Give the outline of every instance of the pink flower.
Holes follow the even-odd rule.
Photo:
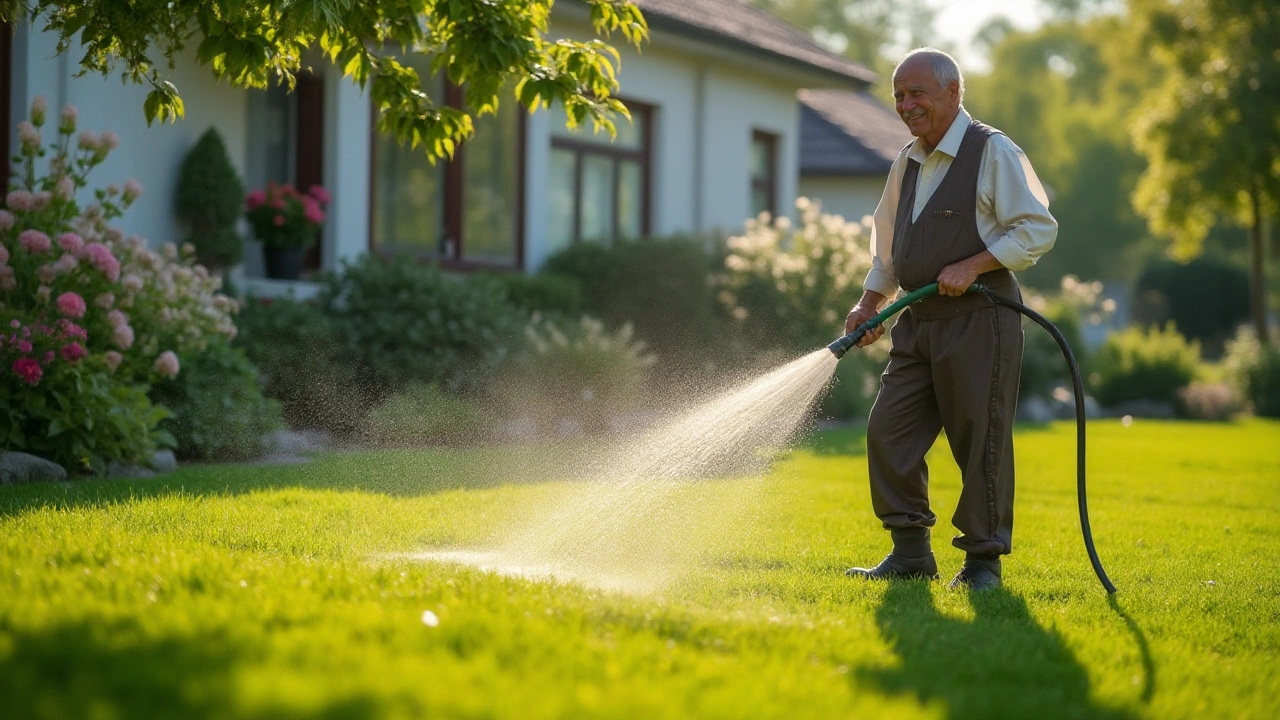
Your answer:
[[[75,190],[75,185],[73,181],[70,177],[64,175],[57,180],[56,187],[56,196],[61,200],[70,200],[74,196]]]
[[[60,353],[63,359],[73,364],[84,358],[87,353],[86,349],[77,342],[73,341],[65,345],[60,349]]]
[[[38,95],[33,98],[31,106],[31,110],[30,114],[32,123],[37,127],[42,126],[45,121],[47,110],[47,102],[42,95]]]
[[[40,281],[46,284],[52,283],[58,273],[52,264],[44,264],[39,267],[36,274]]]
[[[70,135],[75,129],[78,118],[78,111],[76,107],[72,105],[66,105],[61,109],[59,131]]]
[[[30,229],[22,232],[19,236],[19,243],[22,248],[29,253],[34,254],[42,254],[50,249],[52,244],[49,236],[38,230]]]
[[[67,232],[59,236],[57,243],[60,248],[69,253],[78,253],[84,246],[84,241],[80,236],[72,232]]]
[[[264,191],[260,190],[253,190],[246,195],[245,200],[245,209],[250,211],[262,206],[266,201],[266,195]]]
[[[15,318],[10,321],[10,327],[14,329],[19,329],[17,328],[23,327],[21,321]]]
[[[115,328],[111,337],[113,343],[117,347],[122,350],[128,349],[133,343],[135,338],[133,329],[127,325],[122,325]]]
[[[119,352],[113,351],[108,351],[103,354],[103,359],[109,370],[115,371],[122,361],[123,357]]]
[[[118,147],[119,143],[119,136],[112,130],[105,131],[101,137],[101,142],[108,150],[112,150]]]
[[[78,135],[77,144],[81,149],[92,150],[96,151],[99,144],[99,138],[97,134],[91,131],[83,131]],[[64,118],[65,116],[65,108],[64,110]]]
[[[114,329],[128,325],[128,315],[119,310],[112,310],[107,315],[108,322]]]
[[[71,318],[82,318],[86,310],[86,303],[80,295],[74,292],[66,292],[58,297],[56,303],[60,312]]]
[[[75,269],[78,264],[78,258],[72,254],[65,254],[54,263],[52,267],[57,274],[64,274],[70,272]]]
[[[283,226],[285,222],[284,217],[278,214],[273,218],[273,224],[278,227]]]
[[[160,374],[170,378],[174,378],[178,375],[180,368],[179,360],[175,353],[171,351],[164,351],[156,360],[154,366],[155,370]]]
[[[48,205],[52,199],[52,195],[50,192],[41,190],[42,191],[37,191],[32,194],[32,207],[37,210],[42,209]]]
[[[43,372],[37,361],[31,358],[19,358],[14,363],[12,367],[13,372],[28,385],[33,386],[37,384],[42,376]]]
[[[51,364],[55,359],[55,353],[51,350],[44,352],[42,357],[41,364],[45,366]]]
[[[137,199],[142,193],[143,189],[140,183],[133,179],[128,179],[124,184],[123,195],[123,199],[126,203],[130,203]]]
[[[81,251],[81,256],[88,258],[91,264],[106,276],[111,283],[118,281],[121,267],[120,263],[106,246],[96,242],[86,244]]]
[[[0,268],[0,290],[11,291],[17,287],[16,274],[12,267],[4,266]]]
[[[309,190],[308,193],[321,203],[326,205],[331,202],[331,195],[322,185],[312,185]]]
[[[37,288],[36,295],[37,300],[42,303],[48,301],[51,295],[51,287],[47,285],[41,285]]]
[[[0,232],[5,232],[9,230],[13,227],[15,220],[14,215],[10,212],[6,210],[0,210]]]
[[[283,196],[276,196],[270,200],[269,205],[272,209],[280,210],[284,208],[286,204],[286,202]]]
[[[136,293],[141,290],[144,285],[142,278],[135,274],[131,273],[126,275],[123,281],[123,284],[128,291]]]
[[[309,197],[304,197],[303,201],[304,211],[304,218],[309,222],[318,225],[324,221],[325,215],[320,206],[319,201]]]
[[[32,344],[29,340],[21,339],[16,344],[16,346],[21,353],[30,353],[33,348]]]
[[[17,125],[17,133],[23,150],[35,150],[39,148],[42,140],[40,132],[31,122],[23,120]]]
[[[115,297],[113,293],[107,292],[97,296],[94,301],[95,306],[101,309],[108,310],[112,308],[115,302]]]
[[[61,333],[63,338],[72,338],[87,339],[87,332],[81,327],[66,318],[63,318],[58,320],[58,328]]]
[[[34,199],[31,193],[25,190],[15,190],[8,193],[6,200],[6,206],[13,210],[23,212],[31,210],[34,204]]]

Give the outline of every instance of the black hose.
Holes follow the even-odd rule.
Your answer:
[[[1053,323],[1035,311],[1020,303],[997,295],[984,286],[979,286],[979,291],[993,303],[1011,308],[1034,321],[1048,331],[1056,341],[1068,364],[1074,390],[1077,428],[1077,490],[1080,521],[1085,546],[1094,571],[1102,585],[1109,594],[1117,593],[1117,589],[1107,575],[1101,563],[1093,540],[1087,506],[1086,481],[1086,416],[1084,400],[1085,395],[1078,363],[1063,334]]]

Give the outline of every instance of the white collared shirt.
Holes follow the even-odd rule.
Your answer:
[[[1025,155],[1007,136],[998,133],[991,135],[984,148],[980,163],[976,215],[977,229],[988,251],[1009,270],[1018,271],[1030,267],[1053,246],[1057,236],[1057,221],[1049,214],[1047,194]],[[898,293],[898,283],[892,262],[895,223],[900,199],[902,179],[909,159],[920,163],[912,220],[916,219],[942,181],[956,156],[971,121],[970,115],[962,108],[935,150],[926,156],[918,138],[905,148],[892,165],[882,197],[874,213],[870,244],[873,265],[864,282],[864,288],[891,298]]]

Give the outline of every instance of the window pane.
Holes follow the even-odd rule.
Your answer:
[[[642,167],[640,163],[632,161],[623,161],[619,163],[618,199],[618,234],[621,239],[637,239],[642,235],[642,222],[643,200]]]
[[[757,216],[762,212],[768,212],[772,213],[772,206],[771,199],[767,190],[763,188],[753,186],[752,191],[752,216]]]
[[[444,162],[432,167],[421,148],[415,149],[400,146],[392,136],[377,132],[373,144],[375,171],[373,182],[373,243],[379,247],[408,249],[432,257],[439,257],[444,233]],[[429,81],[425,85],[431,97],[443,101],[443,81]],[[405,60],[406,64],[420,66],[421,74],[427,63],[416,58]]]
[[[518,105],[509,100],[500,105],[496,116],[488,115],[475,118],[475,134],[462,150],[464,191],[463,200],[462,259],[514,265],[516,261],[519,149]]]
[[[547,239],[549,252],[553,253],[566,247],[574,241],[574,201],[577,193],[575,165],[576,153],[572,150],[553,148],[550,153],[549,186],[548,190],[549,206]]]
[[[769,139],[756,136],[752,140],[750,171],[753,179],[767,179],[771,173],[773,143]]]
[[[609,241],[613,239],[614,186],[614,160],[607,156],[584,154],[582,158],[583,167],[582,172],[581,241]]]

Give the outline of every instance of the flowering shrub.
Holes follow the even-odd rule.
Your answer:
[[[1101,282],[1084,282],[1070,274],[1061,279],[1059,292],[1054,295],[1044,295],[1024,287],[1022,291],[1025,304],[1051,321],[1064,335],[1085,376],[1089,374],[1091,363],[1082,334],[1086,325],[1100,325],[1115,312],[1115,301],[1102,297],[1103,287]],[[1068,367],[1059,347],[1051,335],[1029,319],[1022,318],[1025,333],[1024,354],[1019,393],[1021,397],[1041,396],[1046,398],[1055,388],[1071,384]]]
[[[325,218],[324,208],[330,201],[330,195],[322,186],[314,185],[305,193],[301,193],[290,184],[280,185],[271,182],[266,188],[249,192],[245,199],[246,215],[254,231],[255,236],[267,247],[285,248],[310,246]]]
[[[1227,343],[1223,361],[1228,377],[1243,398],[1248,401],[1254,414],[1263,417],[1280,418],[1280,349],[1274,340],[1265,346],[1250,327],[1242,326],[1232,340]]]
[[[728,239],[723,272],[713,278],[719,289],[718,299],[738,322],[745,336],[757,346],[794,349],[824,345],[843,333],[843,320],[861,293],[861,284],[870,267],[869,238],[865,225],[822,212],[819,202],[800,197],[795,203],[801,218],[796,226],[786,217],[769,218],[767,213],[747,222],[743,233]]]
[[[1098,353],[1095,395],[1101,404],[1108,406],[1131,400],[1145,400],[1174,403],[1179,389],[1189,384],[1196,374],[1200,358],[1199,342],[1188,342],[1171,323],[1162,330],[1157,328],[1146,330],[1135,327],[1110,336]]]
[[[47,109],[42,97],[34,99],[30,119],[20,123],[16,178],[0,212],[0,322],[12,331],[5,344],[4,391],[16,411],[5,440],[6,447],[42,449],[50,457],[76,470],[101,471],[108,462],[144,460],[155,442],[171,443],[171,437],[155,428],[165,413],[146,402],[146,385],[179,374],[178,353],[203,346],[210,334],[234,336],[234,302],[216,292],[221,282],[170,245],[159,254],[111,224],[143,193],[136,180],[93,191],[94,202],[81,209],[76,198],[92,169],[103,162],[119,141],[114,133],[76,132],[77,111],[69,106],[61,112],[53,140],[45,147],[41,136]],[[73,428],[44,409],[54,408],[79,418]],[[86,436],[63,442],[54,440],[67,432],[84,432]],[[48,158],[43,174],[37,174],[37,159]]]

